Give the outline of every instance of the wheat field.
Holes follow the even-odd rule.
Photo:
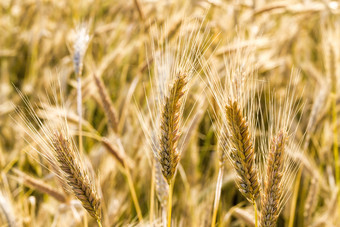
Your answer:
[[[340,227],[340,160],[339,156],[340,122],[340,68],[340,2],[330,0],[295,0],[279,1],[257,0],[72,0],[0,0],[0,226],[54,226],[124,226],[201,227],[247,226],[256,227],[279,226]]]

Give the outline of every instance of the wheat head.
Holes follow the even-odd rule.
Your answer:
[[[266,181],[264,187],[264,191],[262,196],[261,209],[260,226],[275,226],[280,210],[280,200],[282,196],[282,177],[284,173],[284,160],[285,146],[287,135],[282,129],[272,140],[270,153],[269,154],[267,165],[267,176]]]
[[[170,89],[169,96],[165,98],[165,100],[162,112],[161,123],[161,129],[159,157],[159,161],[161,165],[163,175],[169,184],[173,177],[175,173],[179,159],[179,153],[177,149],[178,140],[180,135],[179,125],[179,121],[181,116],[179,116],[181,105],[181,99],[184,94],[184,89],[187,82],[185,74],[179,74]]]
[[[242,112],[237,102],[230,99],[228,104],[226,106],[226,114],[229,128],[230,132],[230,157],[238,176],[237,180],[237,184],[241,193],[252,203],[256,200],[259,195],[260,189],[258,179],[257,170],[255,166],[255,154],[252,142],[250,137],[249,132],[248,124],[245,118],[243,117]]]
[[[53,144],[56,157],[60,168],[65,176],[65,179],[72,190],[74,194],[81,202],[83,206],[88,212],[91,216],[97,220],[101,220],[101,214],[100,205],[101,203],[99,195],[97,193],[93,184],[90,180],[86,171],[82,168],[76,155],[69,141],[65,137],[61,131],[57,131],[54,137]]]

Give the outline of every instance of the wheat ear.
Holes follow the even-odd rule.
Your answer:
[[[271,140],[271,147],[268,159],[267,166],[267,177],[264,186],[264,193],[262,199],[261,206],[262,204],[260,219],[260,226],[263,227],[275,226],[278,216],[280,212],[280,200],[282,196],[282,177],[284,173],[284,161],[285,145],[287,137],[286,133],[282,130],[277,133],[277,135]]]
[[[159,161],[162,169],[162,173],[164,177],[169,185],[168,210],[168,215],[167,226],[170,227],[171,225],[172,198],[173,180],[179,160],[180,154],[178,151],[177,146],[180,134],[179,124],[180,118],[181,101],[184,94],[184,88],[187,83],[187,79],[185,74],[178,74],[174,81],[173,85],[170,87],[169,94],[164,100],[164,104],[162,113],[161,118],[161,130],[159,150]]]
[[[81,167],[79,159],[72,147],[68,139],[65,138],[61,131],[57,131],[54,135],[53,140],[53,145],[55,153],[55,156],[64,175],[68,185],[70,186],[74,194],[81,202],[83,206],[88,212],[92,217],[96,219],[100,226],[101,221],[100,198],[95,189],[93,182],[90,181],[88,173]]]
[[[170,89],[169,96],[165,98],[162,115],[161,126],[160,148],[159,155],[159,160],[162,168],[162,172],[169,185],[175,173],[179,159],[179,153],[177,149],[177,145],[180,134],[179,127],[180,113],[181,103],[181,99],[184,94],[184,88],[187,82],[186,80],[186,76],[180,73],[176,78],[174,83]]]
[[[236,181],[240,191],[250,202],[254,204],[256,199],[259,195],[259,189],[258,175],[257,170],[255,166],[255,154],[252,142],[249,133],[249,129],[248,124],[246,120],[242,115],[242,111],[239,106],[237,101],[232,101],[231,98],[226,106],[226,112],[227,120],[230,132],[230,158],[238,176],[237,181]]]

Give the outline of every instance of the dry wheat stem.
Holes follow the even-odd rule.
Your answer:
[[[286,133],[282,130],[277,133],[277,134],[272,140],[271,144],[271,148],[268,159],[267,166],[267,174],[261,203],[262,208],[261,209],[260,226],[262,227],[275,226],[280,210],[280,200],[282,197],[282,179],[284,172],[284,165],[285,145],[287,137]]]
[[[100,205],[101,203],[100,198],[95,189],[94,184],[90,180],[87,172],[81,168],[79,161],[70,143],[64,136],[61,131],[57,131],[54,136],[53,141],[53,145],[55,153],[56,158],[59,164],[59,166],[66,178],[68,184],[71,188],[75,195],[81,202],[83,206],[93,218],[100,222],[101,216],[101,210]]]
[[[258,175],[257,170],[255,166],[255,154],[252,142],[249,133],[248,123],[242,114],[242,111],[239,106],[237,101],[233,101],[229,98],[229,102],[226,106],[226,113],[230,134],[230,158],[238,176],[236,181],[240,191],[251,203],[254,203],[259,195],[260,187],[259,188]]]

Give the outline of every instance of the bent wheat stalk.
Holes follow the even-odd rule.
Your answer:
[[[13,172],[17,174],[23,182],[23,184],[27,185],[27,186],[37,190],[43,193],[45,193],[51,196],[57,200],[62,203],[66,203],[69,202],[67,196],[64,194],[58,191],[49,185],[42,181],[38,179],[34,178],[19,170],[15,169],[13,169]]]

